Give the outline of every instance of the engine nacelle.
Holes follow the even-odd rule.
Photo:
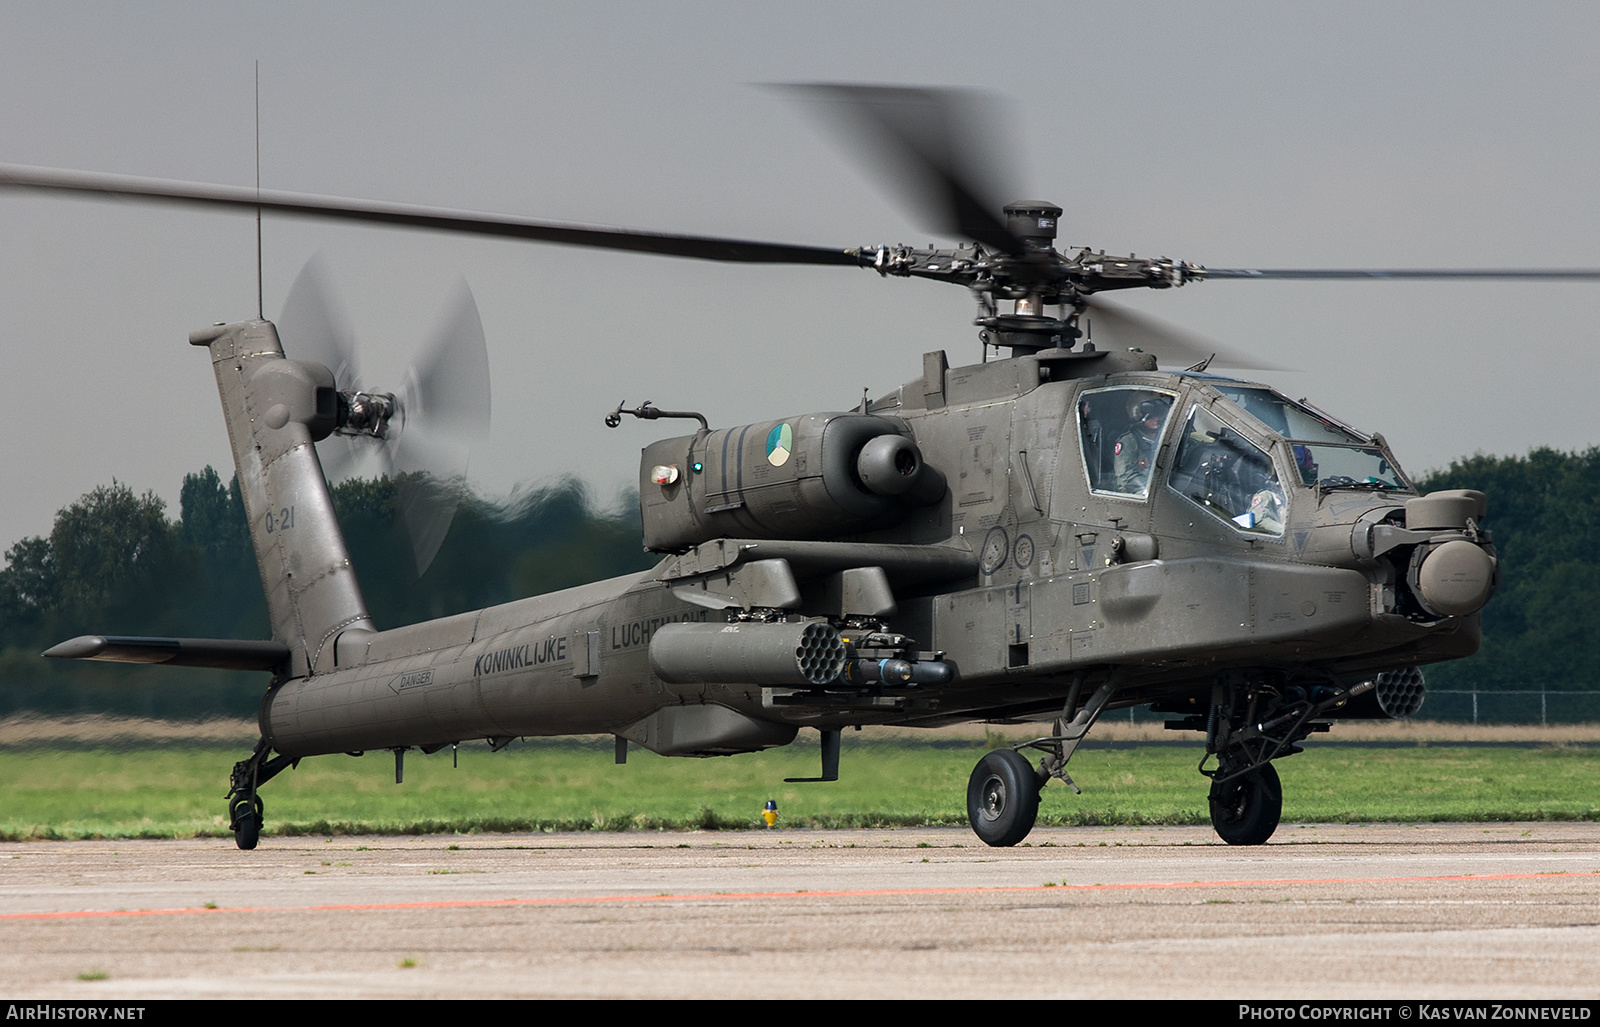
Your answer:
[[[788,539],[829,538],[891,525],[913,508],[938,503],[948,490],[944,475],[926,464],[908,429],[896,420],[863,414],[823,413],[722,429],[656,442],[642,451],[640,501],[646,548],[659,551],[681,550],[717,538]]]

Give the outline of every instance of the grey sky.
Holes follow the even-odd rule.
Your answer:
[[[974,86],[1013,96],[1027,142],[1010,174],[1024,192],[1064,206],[1064,242],[1223,266],[1599,266],[1600,8],[1592,4],[919,3],[261,4],[0,4],[0,161],[242,185],[253,183],[252,62],[261,60],[264,187],[817,245],[929,242],[928,235],[798,109],[752,83],[831,80]],[[319,250],[337,276],[374,384],[403,367],[463,273],[481,305],[495,379],[493,444],[474,458],[472,478],[490,494],[574,472],[607,497],[633,478],[638,451],[662,426],[602,427],[601,416],[620,399],[703,411],[716,426],[850,404],[920,374],[920,353],[944,347],[956,363],[979,358],[965,292],[848,269],[738,267],[271,218],[265,228],[265,313],[274,318],[300,265]],[[189,328],[255,315],[254,226],[250,217],[0,193],[0,487],[0,547],[49,529],[55,510],[112,477],[175,502],[183,473],[231,463],[205,356],[184,342]],[[1387,438],[1413,473],[1470,453],[1589,447],[1600,440],[1593,400],[1600,284],[1211,283],[1130,300],[1140,310],[1302,371],[1267,379]]]

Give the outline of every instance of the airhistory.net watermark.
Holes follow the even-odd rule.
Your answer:
[[[5,1016],[6,1021],[21,1020],[48,1021],[75,1020],[144,1020],[145,1006],[124,1006],[95,1004],[38,1002],[34,1003],[8,1003]]]

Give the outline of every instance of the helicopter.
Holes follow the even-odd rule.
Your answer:
[[[334,445],[396,446],[429,407],[427,383],[382,392],[360,381],[339,346],[301,340],[261,317],[190,332],[213,366],[273,631],[266,641],[85,635],[51,647],[46,657],[265,671],[271,677],[259,708],[260,742],[230,775],[226,815],[240,849],[256,848],[265,818],[261,787],[306,757],[383,750],[430,753],[477,738],[498,749],[518,737],[610,733],[619,764],[633,744],[667,756],[717,757],[788,745],[804,727],[820,732],[821,769],[814,783],[839,779],[842,730],[866,725],[937,726],[976,721],[1041,724],[1039,736],[986,754],[973,769],[965,798],[972,831],[992,847],[1021,843],[1037,821],[1041,789],[1054,777],[1076,791],[1067,763],[1104,713],[1141,706],[1170,717],[1166,727],[1203,734],[1211,823],[1227,844],[1264,844],[1281,820],[1283,792],[1274,764],[1341,719],[1409,717],[1423,702],[1422,666],[1473,654],[1500,571],[1481,491],[1418,492],[1385,440],[1259,382],[1211,370],[1249,358],[1201,349],[1097,298],[1103,293],[1231,280],[1397,278],[1600,279],[1600,270],[1379,270],[1215,269],[1188,262],[1055,248],[1063,208],[1044,200],[994,204],[970,167],[955,94],[937,89],[812,86],[888,154],[957,246],[838,249],[601,227],[403,205],[0,165],[0,187],[48,189],[730,262],[839,266],[960,285],[976,299],[981,361],[954,366],[943,349],[923,353],[920,371],[896,388],[828,410],[715,429],[702,413],[619,403],[605,420],[688,420],[698,426],[642,448],[638,485],[644,547],[661,558],[650,571],[381,631],[370,617],[332,506],[325,467]],[[1189,366],[1165,372],[1145,346],[1100,346],[1095,334],[1147,343]],[[420,515],[419,568],[449,518]],[[425,359],[440,374],[466,360]],[[433,394],[473,394],[450,383]]]

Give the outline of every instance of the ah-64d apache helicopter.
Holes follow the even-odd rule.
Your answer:
[[[1039,739],[984,755],[971,775],[966,802],[972,828],[989,845],[1015,845],[1033,828],[1043,784],[1060,777],[1079,743],[1106,711],[1143,705],[1172,717],[1168,727],[1204,732],[1212,823],[1227,843],[1262,844],[1278,825],[1283,795],[1273,763],[1337,718],[1407,716],[1422,702],[1421,665],[1466,656],[1479,647],[1479,613],[1499,578],[1482,492],[1417,493],[1385,442],[1261,384],[1209,372],[1206,358],[1175,374],[1142,349],[1095,348],[1091,324],[1128,327],[1130,315],[1093,305],[1097,293],[1221,279],[1407,277],[1600,278],[1597,271],[1343,271],[1235,270],[1054,248],[1061,208],[1045,202],[1010,203],[999,218],[968,171],[950,93],[860,87],[814,87],[812,94],[838,101],[937,203],[940,229],[970,241],[951,249],[886,247],[840,250],[581,226],[405,206],[12,167],[0,169],[0,183],[342,219],[723,261],[841,265],[964,285],[977,298],[984,362],[952,368],[943,351],[924,353],[920,372],[898,388],[844,409],[713,430],[702,415],[621,405],[606,419],[698,418],[699,429],[645,446],[638,479],[645,546],[662,557],[651,571],[385,631],[371,621],[335,517],[316,442],[394,440],[424,392],[369,392],[337,366],[287,357],[274,324],[258,319],[191,332],[213,363],[272,626],[271,641],[82,636],[52,648],[47,656],[269,671],[258,746],[232,773],[227,812],[239,847],[254,848],[263,822],[260,786],[306,756],[388,750],[433,752],[466,739],[603,733],[667,756],[722,756],[789,744],[806,725],[822,733],[820,780],[838,778],[841,729],[849,726],[1054,721]],[[1169,338],[1163,356],[1191,359]]]

